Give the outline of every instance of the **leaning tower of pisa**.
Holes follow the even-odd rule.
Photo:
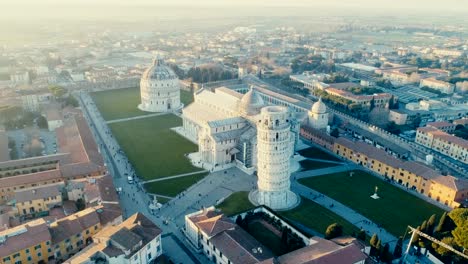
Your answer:
[[[273,209],[287,209],[297,204],[298,200],[297,195],[290,190],[290,161],[291,151],[294,145],[294,137],[291,131],[291,117],[288,108],[280,106],[268,106],[261,109],[261,118],[258,122],[257,127],[257,156],[258,190],[252,193],[252,198],[258,205],[265,205]]]

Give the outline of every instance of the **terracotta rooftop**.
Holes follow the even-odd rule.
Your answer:
[[[49,184],[47,185],[43,185],[35,187],[16,190],[14,195],[14,199],[15,199],[17,203],[19,203],[36,200],[41,200],[45,198],[60,196],[61,196],[61,191],[64,187],[64,183],[60,181],[60,183]]]
[[[433,137],[443,141],[449,142],[455,145],[457,145],[464,148],[468,148],[468,140],[465,140],[461,138],[451,135],[445,132],[432,127],[421,127],[417,129],[418,132],[422,132],[427,134],[431,134]]]
[[[101,222],[100,221],[97,211],[97,209],[92,207],[93,208],[87,208],[82,211],[61,219],[55,222],[50,225],[50,231],[52,235],[52,240],[53,244],[58,243],[91,227]]]
[[[351,244],[343,247],[338,245],[331,241],[316,237],[311,238],[318,242],[308,246],[283,255],[277,258],[277,263],[282,264],[287,264],[291,263],[298,264],[333,264],[337,263],[344,264],[353,264],[367,259],[368,257],[361,251],[357,245]]]
[[[21,185],[30,184],[36,183],[42,181],[48,181],[57,180],[61,179],[61,174],[59,170],[50,170],[48,171],[38,172],[34,173],[15,176],[0,178],[0,186],[3,187],[9,187]]]
[[[232,222],[232,220],[228,218],[223,215],[217,215],[217,216],[195,223],[200,229],[202,231],[209,237],[215,236],[217,234],[224,231],[235,228],[237,226],[236,224]]]
[[[0,256],[7,256],[19,251],[36,245],[42,242],[49,241],[51,240],[51,236],[48,229],[47,224],[43,219],[38,219],[16,227],[8,229],[4,231],[0,232],[0,240],[4,240],[0,244]]]
[[[210,239],[211,243],[230,260],[234,264],[246,264],[257,263],[264,260],[269,259],[273,257],[273,253],[266,247],[259,242],[253,237],[241,228],[237,226],[233,229],[226,230],[223,232],[219,233]],[[259,247],[262,250],[258,251]]]

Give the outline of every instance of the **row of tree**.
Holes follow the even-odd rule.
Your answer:
[[[200,83],[204,83],[237,78],[237,73],[231,72],[233,71],[226,70],[219,66],[215,65],[207,65],[209,66],[195,67],[190,69],[186,74],[185,78],[191,78],[193,82]]]
[[[417,228],[418,230],[439,240],[457,250],[461,252],[465,251],[468,247],[468,208],[458,208],[453,210],[449,213],[445,212],[440,218],[438,223],[436,226],[436,216],[432,215],[428,220],[424,220]],[[411,241],[411,245],[416,246],[418,255],[420,253],[420,249],[424,248],[441,259],[445,263],[462,263],[463,259],[461,257],[445,247],[431,241],[425,238],[415,234]]]

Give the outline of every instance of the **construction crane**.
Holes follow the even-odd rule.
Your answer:
[[[411,241],[413,241],[414,235],[417,234],[441,246],[468,260],[468,256],[461,252],[457,250],[443,242],[420,231],[420,230],[414,228],[410,226],[407,227],[412,231],[412,235],[408,244],[408,246],[405,252],[405,259],[407,254],[408,254],[411,247]]]

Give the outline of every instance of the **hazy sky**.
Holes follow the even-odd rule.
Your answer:
[[[73,5],[77,4],[84,5],[109,4],[130,5],[199,5],[222,6],[231,5],[244,6],[253,5],[276,6],[309,6],[332,7],[358,7],[381,8],[409,8],[422,9],[464,10],[468,11],[468,0],[15,0],[9,2],[13,5],[22,5],[26,4],[41,5]]]

